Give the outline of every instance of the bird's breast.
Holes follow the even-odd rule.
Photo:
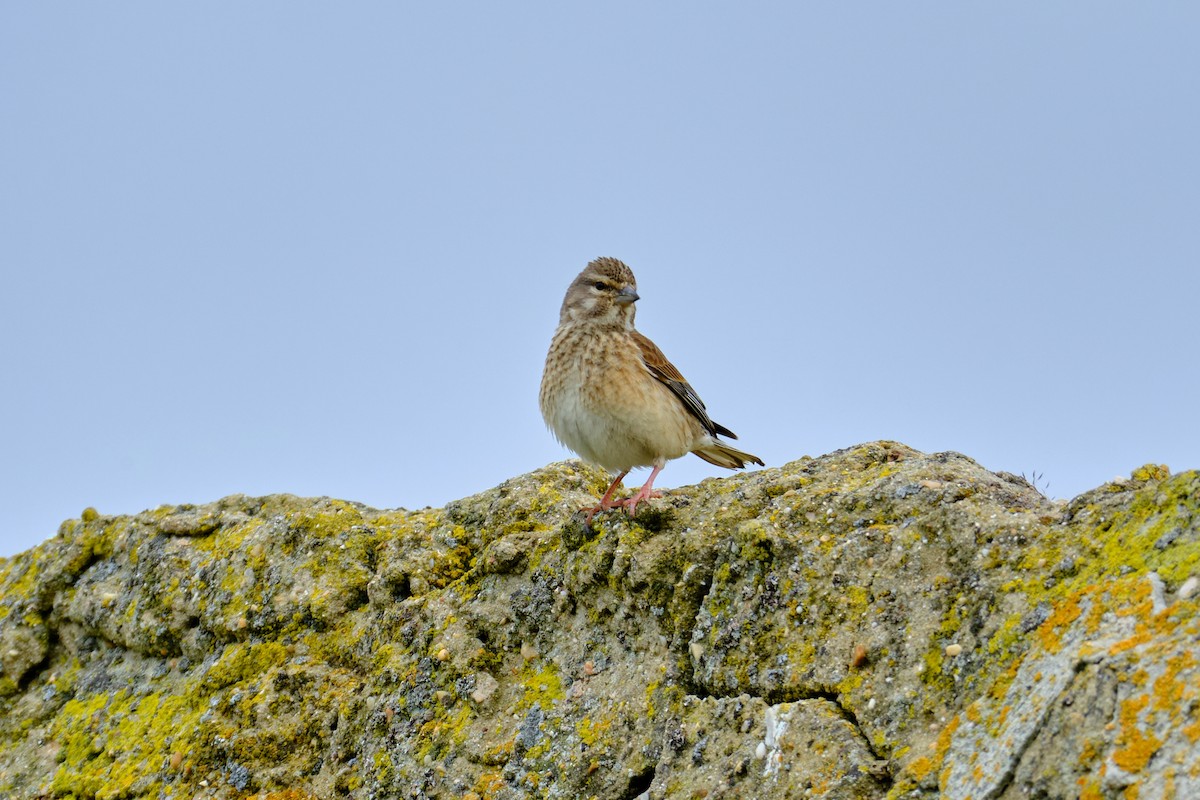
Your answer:
[[[541,389],[541,409],[546,422],[561,442],[584,458],[610,469],[626,469],[676,458],[694,448],[703,431],[674,394],[647,370],[636,342],[624,331],[591,331],[567,325],[556,333],[549,351]]]

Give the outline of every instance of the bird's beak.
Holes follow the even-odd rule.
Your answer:
[[[616,302],[623,305],[631,304],[639,299],[639,296],[634,288],[630,286],[626,286],[619,291],[616,296]]]

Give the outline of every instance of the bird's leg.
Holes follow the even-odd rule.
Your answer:
[[[634,516],[638,503],[646,501],[652,498],[661,498],[663,493],[653,490],[653,483],[656,477],[663,468],[664,464],[656,464],[647,480],[635,495],[627,500],[619,502],[625,506],[630,516]]]
[[[621,501],[612,501],[612,495],[621,483],[624,477],[628,474],[628,470],[620,473],[611,484],[601,500],[599,505],[588,509],[585,524],[590,525],[593,516],[598,512],[608,510],[621,504]]]

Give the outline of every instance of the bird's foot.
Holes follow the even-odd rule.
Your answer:
[[[622,501],[613,500],[613,496],[616,490],[620,485],[625,476],[628,474],[628,470],[624,470],[614,479],[601,499],[599,505],[590,508],[580,509],[587,512],[585,520],[585,525],[590,526],[592,519],[596,513],[608,510],[622,504]]]
[[[633,497],[615,504],[625,507],[630,517],[635,516],[638,503],[663,497],[662,491],[650,490],[644,486]]]
[[[626,501],[612,499],[608,494],[601,500],[600,504],[593,507],[581,509],[582,511],[586,511],[585,524],[589,526],[595,514],[625,505]]]

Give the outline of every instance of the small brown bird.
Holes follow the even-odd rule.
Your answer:
[[[618,259],[604,257],[592,261],[569,286],[560,311],[560,320],[549,347],[540,390],[540,409],[547,424],[559,441],[588,461],[619,473],[597,506],[586,510],[589,525],[594,513],[623,505],[632,517],[639,503],[662,494],[653,491],[653,482],[668,461],[690,452],[713,464],[732,469],[742,468],[749,462],[764,465],[761,460],[718,439],[718,435],[737,438],[730,430],[712,421],[698,395],[654,343],[634,329],[636,281],[632,271]],[[611,497],[631,468],[645,466],[654,467],[646,483],[629,500],[615,501]]]

